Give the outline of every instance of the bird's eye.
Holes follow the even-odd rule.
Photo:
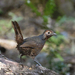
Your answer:
[[[50,32],[47,33],[50,34]]]

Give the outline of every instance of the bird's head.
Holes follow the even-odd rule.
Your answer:
[[[49,38],[52,36],[56,36],[56,32],[55,34],[52,30],[45,30],[43,33],[43,39],[47,40]]]

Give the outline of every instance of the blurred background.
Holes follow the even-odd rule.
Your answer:
[[[36,35],[38,35],[42,33],[45,29],[50,29],[57,33],[57,36],[53,37],[52,37],[48,40],[47,41],[43,49],[37,57],[38,61],[44,66],[52,70],[53,70],[62,75],[75,75],[75,0],[0,0],[0,49],[1,53],[5,55],[5,56],[18,62],[20,62],[19,56],[20,57],[18,50],[14,47],[16,47],[15,36],[15,34],[12,26],[11,21],[17,21],[19,24],[23,34],[24,38],[29,37]],[[31,66],[32,64],[35,65],[32,59],[25,56],[24,55],[23,60],[25,65]]]

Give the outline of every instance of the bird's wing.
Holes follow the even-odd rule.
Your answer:
[[[24,42],[21,46],[20,44],[20,47],[29,48],[33,48],[37,47],[37,43],[35,41],[32,40]]]

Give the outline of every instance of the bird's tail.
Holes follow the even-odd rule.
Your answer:
[[[17,44],[22,44],[23,42],[23,38],[19,25],[16,21],[12,21],[12,23],[15,33],[15,37]]]

